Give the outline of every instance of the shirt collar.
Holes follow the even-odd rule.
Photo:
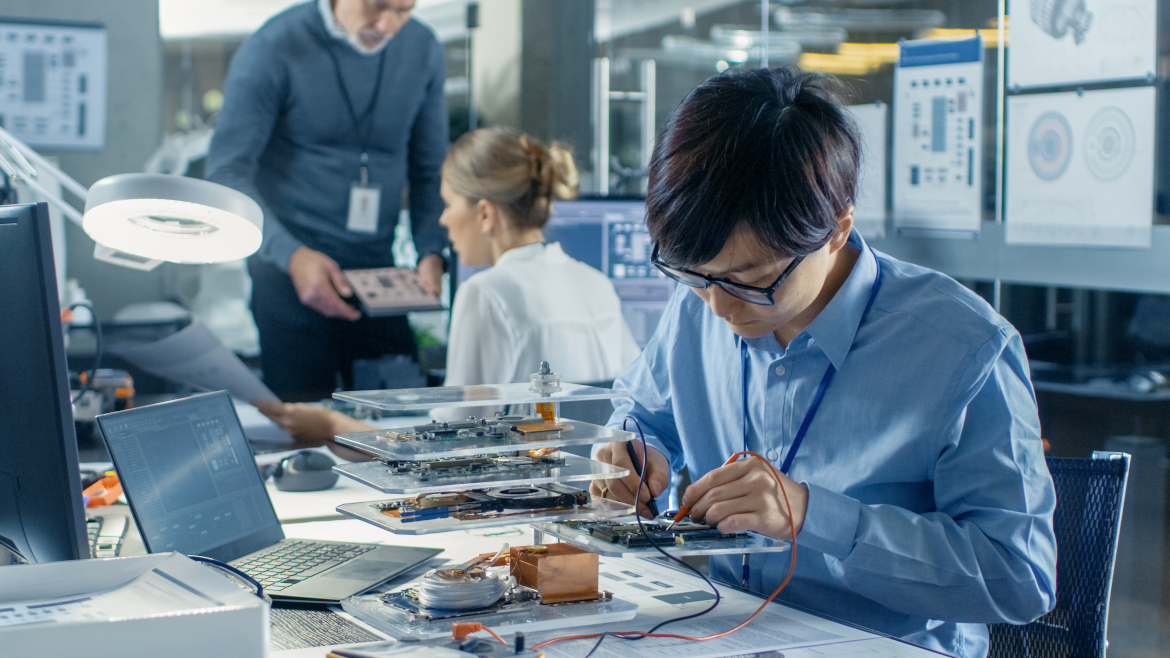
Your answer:
[[[853,344],[875,284],[878,264],[874,254],[857,231],[853,229],[847,243],[858,249],[860,253],[850,274],[842,286],[805,331],[827,356],[836,368],[840,369]]]
[[[545,256],[551,256],[557,253],[563,253],[558,241],[553,243],[535,243],[513,248],[503,253],[496,262],[496,266],[506,262],[532,260]]]
[[[349,36],[347,32],[337,24],[332,5],[332,0],[318,0],[318,8],[327,32],[333,37],[349,44]]]
[[[789,348],[807,341],[817,345],[836,368],[840,369],[851,348],[875,282],[877,273],[877,262],[874,255],[857,231],[853,229],[847,242],[859,250],[858,258],[845,282],[826,306],[806,329],[791,342]],[[786,351],[771,334],[751,339],[745,339],[734,334],[737,349],[743,341],[751,348],[782,354]]]

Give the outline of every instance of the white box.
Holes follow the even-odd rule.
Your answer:
[[[133,612],[124,616],[116,614],[103,619],[67,620],[29,624],[0,626],[0,646],[6,656],[38,655],[61,656],[112,652],[121,657],[205,658],[209,656],[269,656],[269,605],[210,568],[175,553],[120,558],[67,561],[43,564],[0,567],[0,611],[8,604],[99,594],[128,584],[166,564],[162,578],[207,603],[165,613]]]

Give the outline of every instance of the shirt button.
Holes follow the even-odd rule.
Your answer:
[[[769,450],[766,454],[767,459],[774,462],[778,459],[778,455],[777,451],[773,450]]]
[[[784,366],[783,365],[779,365],[775,367],[775,372],[777,376],[782,376],[785,374],[786,370]]]

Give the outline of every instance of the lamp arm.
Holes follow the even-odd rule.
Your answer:
[[[82,225],[82,213],[58,195],[50,192],[38,182],[38,175],[45,172],[60,183],[68,191],[83,201],[87,198],[88,190],[74,179],[46,160],[4,128],[0,128],[0,166],[11,178],[23,181],[57,207],[72,221],[78,225]]]

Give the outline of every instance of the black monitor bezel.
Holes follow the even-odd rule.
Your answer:
[[[0,292],[0,327],[8,326],[0,354],[6,372],[0,379],[0,535],[14,535],[8,541],[27,562],[38,563],[90,557],[81,485],[77,443],[71,401],[48,208],[46,203],[0,206],[0,241],[15,245],[16,249],[6,256],[0,244],[0,284],[7,288]],[[13,518],[23,537],[15,539]],[[46,369],[40,356],[48,357],[50,367]],[[39,314],[30,309],[40,306]]]

